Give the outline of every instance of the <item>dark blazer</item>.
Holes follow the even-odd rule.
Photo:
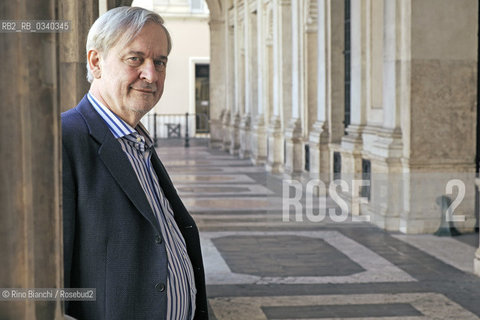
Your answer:
[[[63,186],[64,277],[66,288],[96,288],[96,302],[72,301],[66,303],[66,314],[82,320],[109,319],[113,320],[152,319],[166,319],[166,286],[167,264],[166,251],[159,225],[128,159],[106,124],[94,109],[85,96],[76,107],[62,114]],[[158,176],[161,187],[170,203],[177,223],[185,239],[189,256],[194,270],[197,293],[195,319],[208,319],[204,273],[197,227],[181,201],[162,163],[154,151],[152,158],[152,164]]]

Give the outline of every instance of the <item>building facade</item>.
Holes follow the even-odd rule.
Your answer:
[[[225,1],[207,1],[210,7],[211,53],[212,60],[211,145],[265,166],[268,171],[305,182],[318,178],[327,186],[335,181],[345,181],[347,185],[344,196],[352,203],[361,202],[360,209],[352,212],[387,230],[408,233],[433,233],[438,229],[445,214],[455,213],[450,219],[456,228],[466,233],[475,229],[475,188],[477,120],[478,2],[474,0],[400,0],[229,0]]]

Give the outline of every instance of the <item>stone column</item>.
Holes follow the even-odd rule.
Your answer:
[[[59,78],[59,44],[58,35],[53,33],[0,33],[0,58],[2,62],[2,71],[0,75],[0,94],[2,101],[2,116],[0,120],[0,131],[1,135],[0,152],[2,163],[0,174],[0,254],[1,260],[0,287],[9,288],[63,288],[62,220],[60,191],[61,187],[61,162]],[[62,301],[43,301],[22,300],[1,303],[0,312],[0,319],[27,319],[31,320],[50,319],[60,320],[64,318]],[[56,11],[57,0],[40,0],[38,1],[4,2],[0,3],[0,10],[3,19],[13,20],[34,19],[40,20],[47,19],[56,20],[60,19]]]
[[[317,118],[317,115],[318,75],[318,0],[309,0],[307,6],[305,9],[305,47],[304,79],[305,95],[306,99],[304,112],[303,113],[305,117],[304,124],[304,131],[307,144],[308,142],[308,137]]]
[[[60,39],[59,44],[60,71],[59,75],[60,79],[59,83],[60,87],[60,102],[61,110],[65,111],[76,106],[83,96],[88,92],[90,85],[86,79],[87,72],[86,69],[86,42],[89,29],[98,16],[98,1],[90,0],[77,2],[73,1],[62,1],[58,2],[60,15],[63,19],[71,21],[71,31],[59,34]]]
[[[401,37],[401,33],[409,29],[408,18],[403,14],[411,10],[410,5],[403,8],[408,11],[403,11],[396,1],[383,3],[383,37],[375,39],[370,33],[370,41],[383,41],[383,70],[382,107],[383,118],[382,125],[376,128],[365,127],[366,147],[370,152],[373,185],[371,201],[362,210],[362,215],[368,215],[373,223],[386,230],[399,230],[399,217],[402,205],[402,181],[405,177],[408,186],[408,174],[402,175],[403,142],[401,124],[401,113],[402,103],[406,104],[405,112],[408,108],[408,98],[403,103],[400,99],[407,98],[401,93],[410,90],[403,86],[407,83],[401,81],[409,65],[409,39]],[[370,78],[371,92],[375,91],[373,79]],[[382,184],[382,191],[377,187]],[[374,101],[370,101],[370,105],[374,105]],[[373,111],[369,118],[373,118]],[[368,119],[370,123],[374,119]],[[368,57],[372,59],[376,57]]]
[[[291,118],[285,131],[286,148],[285,173],[292,178],[300,177],[304,169],[304,151],[303,140],[302,115],[305,102],[304,87],[304,41],[303,1],[296,0],[292,0],[292,43],[291,47],[292,53],[292,97]]]
[[[240,128],[241,141],[239,154],[241,158],[247,158],[251,156],[252,135],[251,130],[252,115],[256,107],[256,96],[255,96],[257,84],[255,65],[257,60],[256,49],[257,28],[256,27],[256,15],[255,11],[256,5],[256,0],[246,0],[244,4],[243,21],[244,19],[244,38],[243,36],[245,57],[244,62],[244,75],[244,90],[245,111],[242,117]]]
[[[290,0],[278,0],[274,2],[273,27],[273,69],[274,74],[273,103],[274,107],[268,130],[268,157],[266,169],[271,172],[283,172],[284,168],[284,135],[283,131],[286,114],[291,114],[292,88],[292,74],[291,70],[292,52],[291,48],[292,38],[292,19],[291,4]]]
[[[210,147],[215,148],[220,148],[223,143],[223,120],[226,94],[226,76],[225,67],[227,59],[225,44],[226,31],[224,19],[220,20],[213,20],[211,19],[209,23],[210,27]]]
[[[463,232],[473,231],[476,220],[474,214],[474,182],[476,143],[477,67],[478,55],[478,0],[463,0],[453,3],[447,0],[431,1],[412,0],[405,2],[397,0],[395,8],[388,6],[386,12],[395,11],[396,31],[397,46],[394,60],[391,48],[386,56],[385,71],[396,76],[385,77],[384,90],[390,101],[399,106],[394,110],[385,111],[384,126],[388,129],[402,127],[402,159],[404,171],[409,171],[408,179],[404,180],[404,192],[409,195],[408,201],[402,202],[399,230],[406,233],[433,233],[440,226],[441,212],[439,208],[432,205],[438,196],[448,193],[445,186],[453,179],[460,179],[465,185],[465,194],[460,204],[455,210],[455,214],[464,216],[466,222],[455,222],[456,228]],[[386,144],[390,148],[384,148],[387,161],[396,154],[394,135],[388,134]],[[390,93],[395,85],[397,89],[394,97]],[[400,24],[406,35],[398,32]],[[451,194],[452,200],[456,198],[456,194]],[[424,26],[428,22],[428,32]],[[402,43],[402,48],[398,47],[398,42]],[[408,123],[403,122],[405,118],[409,119]]]
[[[252,160],[254,164],[259,165],[266,164],[267,148],[266,123],[265,118],[266,115],[265,108],[268,108],[269,98],[268,82],[270,81],[268,71],[268,66],[272,63],[269,59],[266,45],[268,41],[269,25],[268,17],[262,1],[256,1],[257,11],[256,18],[257,32],[257,51],[252,54],[259,56],[258,57],[256,68],[257,66],[257,114],[253,121],[252,140]]]
[[[445,195],[461,200],[454,210],[455,215],[462,216],[466,220],[454,222],[455,227],[461,231],[472,231],[475,225],[474,208],[474,186],[476,130],[477,64],[478,1],[473,0],[462,0],[454,4],[448,1],[397,0],[384,2],[383,66],[382,108],[383,112],[382,123],[374,134],[364,135],[364,152],[371,160],[371,198],[368,204],[362,208],[362,214],[368,214],[372,222],[384,229],[409,233],[433,233],[439,228],[442,218],[442,210],[436,201],[439,197]],[[464,192],[457,192],[463,184]],[[454,23],[461,20],[462,24]]]
[[[241,15],[244,9],[243,0],[235,0],[233,10],[234,31],[233,44],[233,74],[235,102],[235,106],[234,111],[231,116],[231,135],[230,154],[235,155],[239,155],[240,143],[240,122],[244,107],[244,70],[242,67],[243,63],[242,62],[244,51],[242,38],[243,38],[243,23]]]
[[[350,32],[351,38],[351,67],[350,71],[351,77],[350,104],[351,108],[350,113],[350,124],[346,129],[347,134],[342,138],[341,143],[342,153],[341,151],[342,160],[341,164],[342,170],[342,178],[349,180],[362,172],[361,163],[362,157],[361,152],[363,147],[362,134],[366,121],[366,98],[367,94],[366,85],[366,80],[367,74],[365,66],[366,62],[366,45],[367,47],[366,34],[367,23],[366,19],[367,5],[367,0],[359,0],[355,1],[351,1],[351,28]]]
[[[330,96],[328,111],[330,144],[339,145],[345,132],[344,122],[345,106],[345,57],[344,53],[345,47],[345,1],[335,1],[327,0],[330,4],[328,8],[329,22],[329,35],[330,41],[327,47],[329,57],[327,61],[330,61],[329,76],[330,85],[328,87],[330,91]]]
[[[223,145],[223,150],[229,151],[236,140],[231,141],[234,134],[234,130],[232,126],[232,116],[234,116],[236,111],[235,107],[234,70],[234,30],[235,26],[234,23],[234,19],[233,8],[227,12],[228,20],[226,36],[226,54],[227,58],[226,69],[227,89],[226,98],[226,110],[224,114],[223,125],[224,130]]]
[[[318,0],[318,63],[317,72],[318,76],[317,89],[317,105],[316,120],[309,135],[310,155],[310,174],[313,179],[320,179],[325,182],[328,182],[328,174],[330,170],[329,151],[328,147],[329,139],[328,108],[330,105],[330,95],[328,83],[330,78],[329,49],[329,16],[330,0]]]

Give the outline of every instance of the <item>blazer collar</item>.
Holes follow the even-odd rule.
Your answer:
[[[124,192],[140,212],[154,227],[160,233],[158,221],[153,212],[147,199],[145,194],[131,165],[120,145],[111,132],[107,125],[101,117],[96,111],[85,96],[81,101],[76,108],[78,112],[82,115],[88,127],[90,135],[100,144],[98,152],[99,157],[115,180]]]

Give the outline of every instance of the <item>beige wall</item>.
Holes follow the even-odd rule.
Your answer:
[[[166,26],[171,34],[172,38],[173,47],[169,57],[167,68],[167,75],[163,97],[155,107],[153,111],[160,113],[173,114],[191,112],[195,110],[194,100],[195,96],[194,77],[194,65],[195,61],[204,63],[209,61],[210,41],[210,35],[208,23],[208,17],[199,19],[187,18],[174,18],[164,17]]]
[[[172,38],[172,48],[167,66],[167,74],[163,96],[159,102],[151,112],[166,114],[183,114],[186,112],[193,113],[195,110],[195,87],[194,83],[195,79],[195,63],[209,63],[210,51],[210,44],[209,13],[206,4],[203,11],[197,12],[193,11],[190,7],[189,1],[185,0],[168,1],[164,0],[133,0],[132,5],[152,10],[161,15]]]

